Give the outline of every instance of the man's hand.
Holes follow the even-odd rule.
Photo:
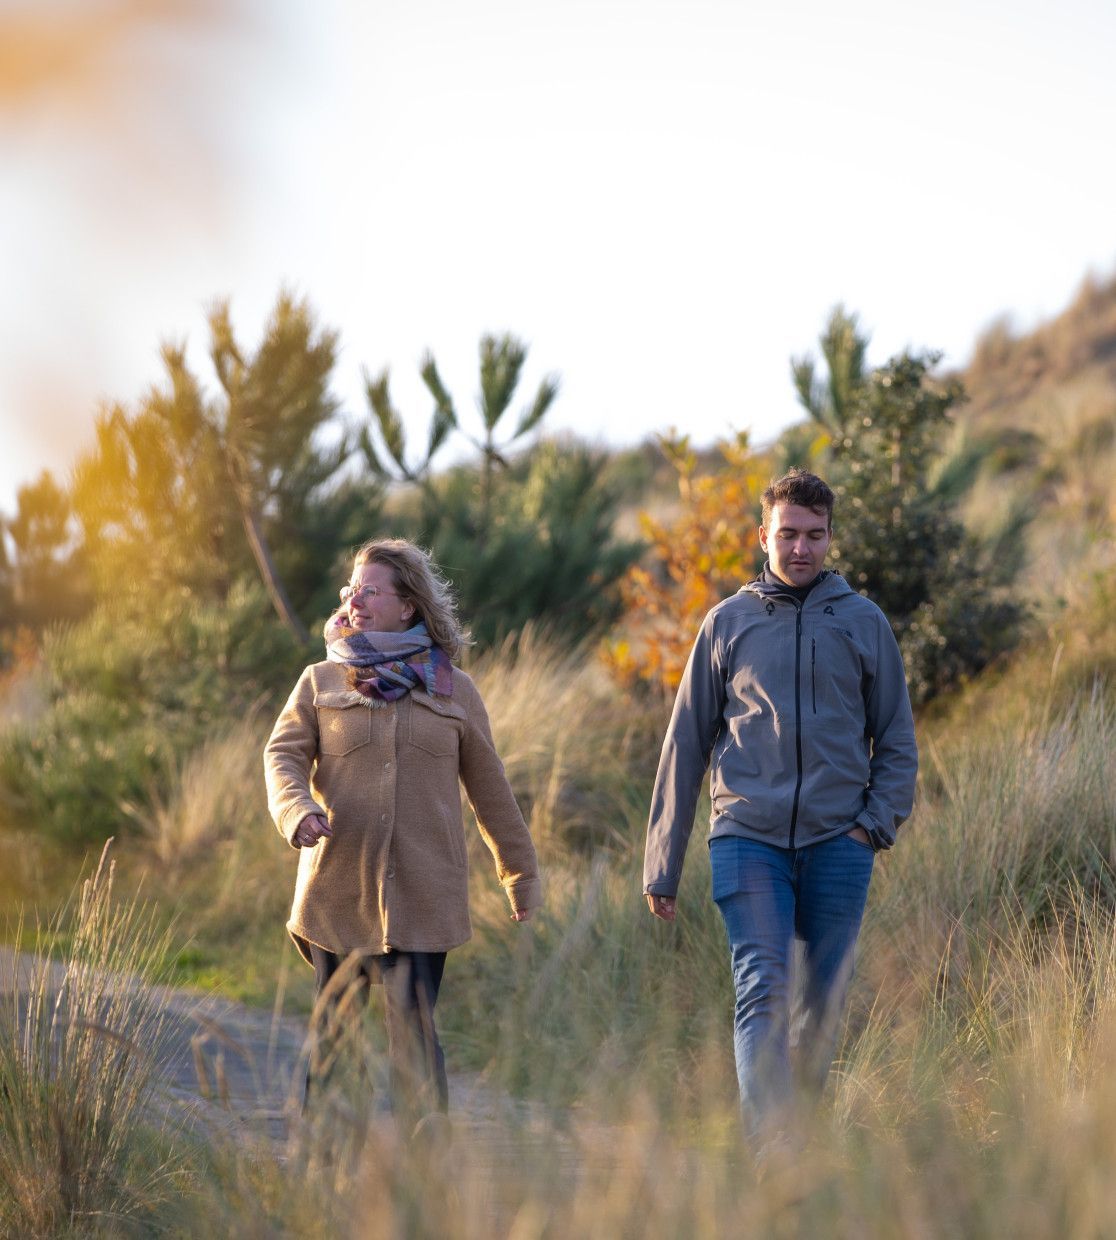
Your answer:
[[[646,897],[650,911],[655,916],[667,922],[673,922],[676,918],[676,898],[668,896],[647,893]]]
[[[322,814],[315,814],[304,817],[295,832],[293,842],[300,847],[315,847],[322,838],[328,838],[332,836],[332,829],[329,825],[327,820]]]
[[[511,913],[511,919],[517,922],[525,922],[531,919],[534,909],[526,909],[524,910],[516,910]]]

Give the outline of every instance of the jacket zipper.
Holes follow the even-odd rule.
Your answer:
[[[803,775],[802,745],[801,694],[801,649],[802,627],[802,606],[796,602],[795,703],[796,710],[795,725],[797,772],[796,784],[792,806],[789,841],[789,848],[794,848],[795,834]]]
[[[816,664],[816,638],[811,638],[811,687],[812,705],[813,713],[817,715],[815,670]]]

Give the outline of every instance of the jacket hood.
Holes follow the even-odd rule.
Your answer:
[[[809,593],[806,602],[812,605],[817,601],[831,602],[838,598],[855,593],[840,573],[827,569],[822,577]],[[762,575],[740,587],[739,593],[752,593],[762,598],[781,597],[792,597],[789,590],[765,580]]]

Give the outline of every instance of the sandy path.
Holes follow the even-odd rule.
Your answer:
[[[157,989],[163,1000],[167,1034],[159,1058],[153,1100],[160,1112],[204,1139],[225,1137],[285,1159],[292,1123],[297,1123],[305,1065],[306,1019],[278,1015],[213,996],[164,987]],[[503,1196],[500,1185],[523,1164],[524,1140],[547,1149],[549,1157],[558,1156],[553,1169],[558,1178],[577,1177],[577,1159],[571,1142],[555,1135],[553,1122],[542,1107],[513,1099],[474,1074],[450,1073],[450,1108],[455,1146],[467,1145],[470,1165],[483,1173],[497,1199]],[[0,994],[27,990],[35,961],[31,956],[0,947]],[[59,986],[65,967],[51,963],[51,987]]]
[[[292,1017],[273,1018],[269,1013],[215,997],[164,987],[157,989],[163,1000],[167,1035],[158,1063],[155,1097],[167,1110],[200,1134],[218,1130],[247,1138],[265,1137],[276,1143],[285,1141],[292,1083],[297,1072],[306,1034],[306,1022]],[[27,990],[34,968],[34,957],[0,946],[0,994]],[[53,989],[60,984],[65,968],[57,962],[50,964],[50,983]]]

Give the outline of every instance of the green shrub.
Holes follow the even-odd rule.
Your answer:
[[[462,614],[481,645],[492,645],[534,619],[557,636],[576,642],[602,630],[619,613],[618,581],[638,553],[638,545],[616,541],[611,530],[625,489],[620,482],[607,480],[607,458],[583,445],[546,442],[493,479],[491,495],[484,496],[479,470],[461,468],[439,478],[425,496],[414,537],[429,547],[456,586]]]
[[[1018,640],[1026,609],[1006,590],[1022,563],[1011,542],[1021,543],[1022,519],[1014,520],[994,545],[981,545],[955,517],[951,506],[973,481],[975,459],[942,462],[953,409],[965,396],[957,381],[940,382],[931,375],[939,355],[904,352],[869,373],[863,365],[868,338],[859,333],[856,317],[836,308],[820,343],[830,376],[822,383],[809,356],[792,364],[801,403],[829,440],[821,468],[837,495],[831,562],[853,587],[877,603],[891,622],[904,656],[913,703],[922,705],[951,685],[979,671]]]
[[[79,690],[53,703],[39,724],[14,728],[0,750],[0,779],[13,803],[36,825],[62,839],[97,840],[116,833],[122,825],[122,807],[142,800],[148,787],[166,771],[174,751],[170,738],[133,717],[126,700],[89,690]]]
[[[102,606],[88,620],[70,628],[53,630],[44,637],[42,658],[47,707],[35,721],[11,727],[0,738],[0,785],[11,809],[60,839],[90,841],[118,833],[166,780],[175,764],[227,721],[243,717],[287,691],[307,657],[274,620],[260,588],[236,588],[227,606],[195,603],[187,596],[167,596],[160,614]]]

